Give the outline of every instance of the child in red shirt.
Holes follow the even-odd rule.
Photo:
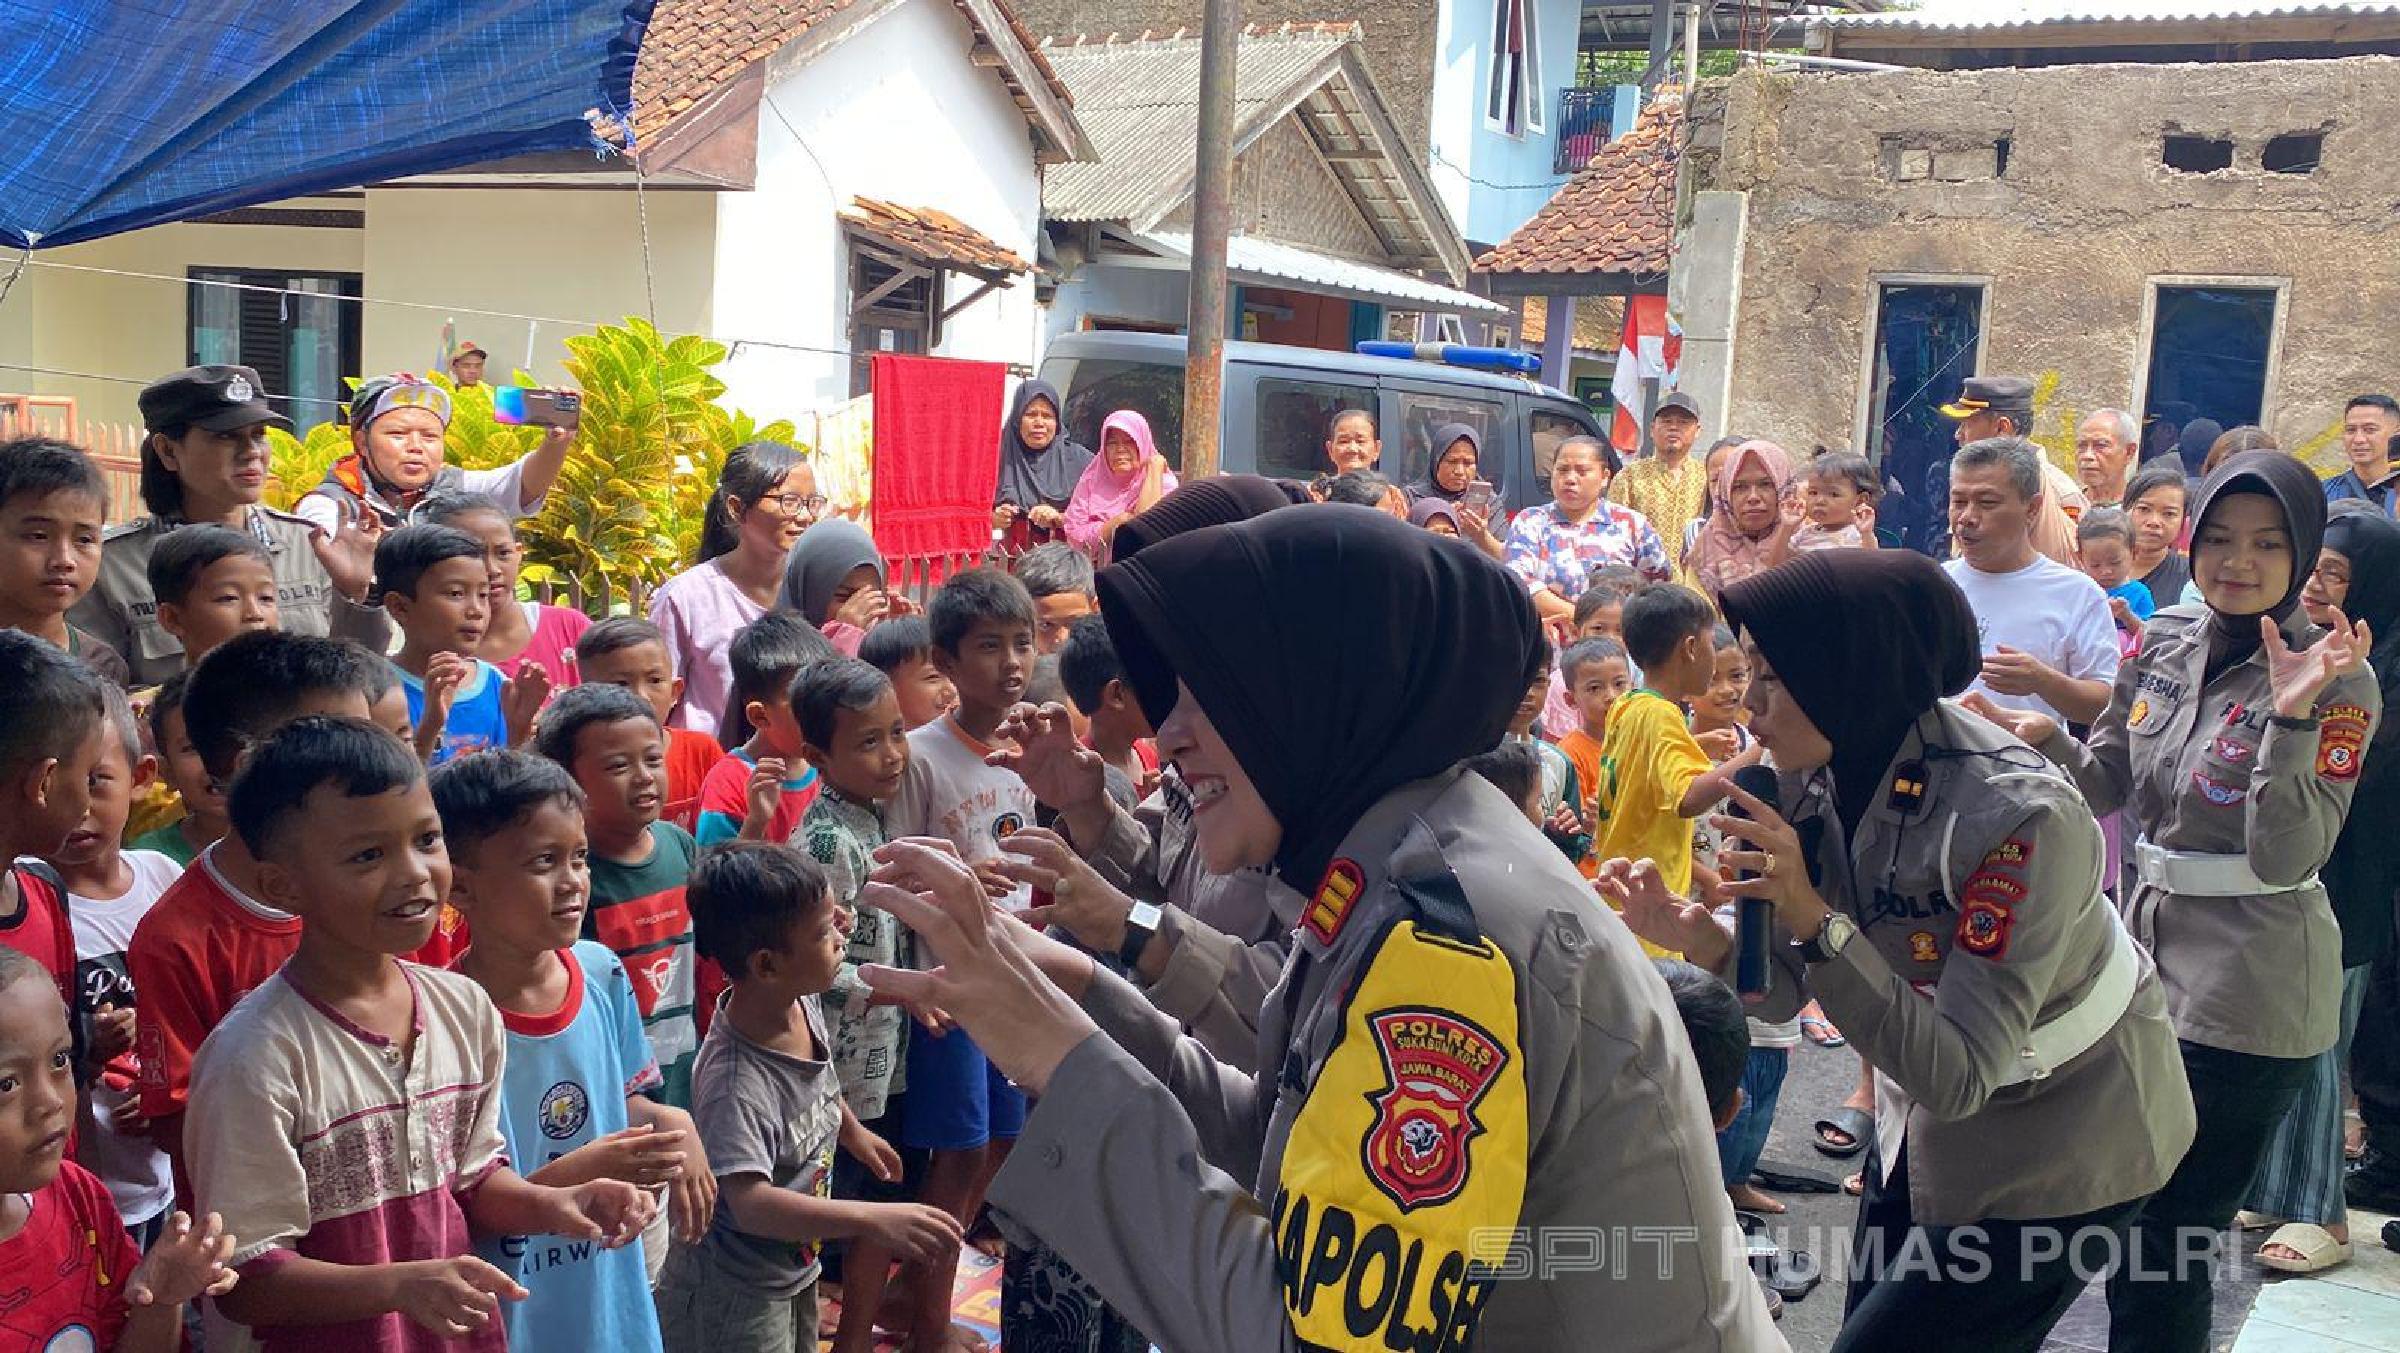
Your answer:
[[[88,667],[45,641],[13,630],[0,630],[0,861],[55,854],[88,812],[91,774],[109,735],[102,682]],[[62,886],[48,866],[19,865],[0,868],[0,945],[25,953],[49,973],[65,1006],[76,1009],[76,953]]]
[[[177,1211],[146,1257],[137,1252],[104,1183],[65,1157],[77,1096],[67,1012],[33,961],[13,951],[0,951],[0,1077],[15,1084],[0,1100],[0,1272],[22,1286],[0,1310],[0,1350],[40,1350],[73,1346],[129,1353],[168,1353],[179,1346],[183,1303],[232,1288],[237,1275],[224,1265],[235,1244],[213,1215],[197,1231],[186,1214]]]
[[[783,844],[792,838],[818,792],[818,773],[802,759],[802,738],[788,696],[799,673],[810,664],[839,656],[824,636],[787,613],[771,612],[740,630],[727,649],[735,689],[718,734],[730,749],[710,772],[703,785],[696,839],[702,847],[737,838]]]

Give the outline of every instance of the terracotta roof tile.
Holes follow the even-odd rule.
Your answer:
[[[861,0],[659,0],[639,52],[634,82],[637,128],[642,134],[653,134],[756,61],[763,60],[814,25],[852,7]],[[1062,103],[1072,103],[1067,88],[1038,49],[1038,42],[1005,0],[995,0],[1018,43],[1028,50],[1050,91]],[[972,26],[976,21],[963,0],[952,0]]]
[[[1680,97],[1664,93],[1643,110],[1633,130],[1607,145],[1524,225],[1474,262],[1477,273],[1664,275],[1668,268],[1683,117]]]
[[[1023,274],[1029,264],[993,240],[948,214],[931,209],[903,207],[860,196],[840,216],[855,229],[924,259],[986,273]]]

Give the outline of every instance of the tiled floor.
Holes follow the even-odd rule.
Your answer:
[[[2386,1216],[2354,1211],[2351,1215],[2354,1259],[2335,1269],[2306,1278],[2278,1278],[2264,1285],[2231,1347],[2232,1353],[2352,1353],[2361,1349],[2400,1353],[2400,1254],[2383,1247],[2378,1237]]]

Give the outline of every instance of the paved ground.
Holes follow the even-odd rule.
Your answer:
[[[2245,1261],[2218,1285],[2215,1347],[2242,1353],[2274,1353],[2302,1349],[2352,1353],[2356,1347],[2400,1351],[2400,1258],[2375,1243],[2381,1218],[2356,1228],[2358,1261],[2318,1278],[2282,1280],[2261,1291],[2262,1271]],[[1789,1195],[1789,1213],[1775,1220],[1787,1246],[1810,1250],[1822,1263],[1828,1277],[1809,1297],[1788,1305],[1780,1327],[1796,1353],[1820,1353],[1830,1347],[1840,1324],[1843,1302],[1843,1264],[1857,1203],[1847,1195]],[[1805,1043],[1795,1051],[1764,1160],[1837,1176],[1856,1166],[1819,1155],[1811,1146],[1813,1121],[1840,1104],[1855,1082],[1858,1063],[1850,1049],[1826,1050]],[[2085,1294],[2054,1331],[2049,1349],[2105,1353],[2106,1308],[2096,1287]]]

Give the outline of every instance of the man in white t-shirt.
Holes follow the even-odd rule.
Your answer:
[[[2004,706],[2043,712],[2062,722],[2089,725],[2106,709],[2119,662],[2116,634],[2104,593],[2090,578],[2037,552],[2030,533],[2044,490],[2040,450],[2020,437],[1995,437],[1966,445],[1952,459],[1948,522],[1961,556],[1943,565],[1977,616],[1984,663],[1973,689]]]

